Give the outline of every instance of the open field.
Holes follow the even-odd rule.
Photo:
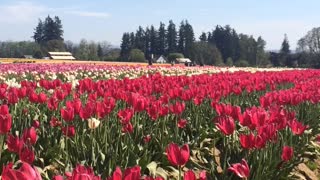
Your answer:
[[[30,179],[75,179],[82,176],[88,179],[127,179],[131,180],[148,179],[205,179],[270,179],[293,178],[292,169],[302,162],[307,153],[311,157],[316,156],[320,149],[317,143],[320,131],[320,96],[318,88],[320,84],[320,71],[308,69],[275,69],[202,67],[151,67],[139,65],[131,66],[96,65],[89,63],[54,63],[50,64],[36,63],[9,63],[0,65],[0,163],[5,165],[2,168],[2,178],[9,178],[19,173]]]
[[[100,61],[92,61],[74,60],[54,60],[36,59],[28,59],[10,58],[0,58],[0,62],[3,63],[18,63],[16,62],[22,63],[26,63],[30,62],[35,63],[47,63],[51,64],[56,63],[60,64],[63,63],[82,64],[97,64],[97,65],[101,64],[117,66],[124,66],[122,65],[135,66],[137,65],[142,66],[148,66],[148,64],[147,62],[143,63],[131,62],[118,62]],[[155,63],[152,65],[159,66],[171,66],[171,64],[155,64]]]

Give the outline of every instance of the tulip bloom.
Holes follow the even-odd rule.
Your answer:
[[[223,134],[228,135],[233,134],[233,133],[235,129],[235,123],[232,117],[228,116],[219,116],[217,119],[218,122],[216,124],[217,126]]]
[[[22,166],[18,169],[16,170],[12,168],[14,164],[10,163],[8,165],[3,167],[2,176],[2,180],[42,180],[42,179],[39,172],[38,172],[36,168],[34,168],[30,165],[27,163],[22,163]]]
[[[240,138],[240,142],[241,146],[245,149],[250,149],[255,147],[255,138],[253,134],[251,132],[249,135],[245,135],[241,134],[239,138]]]
[[[107,179],[108,180],[122,180],[122,172],[120,168],[118,167],[117,167],[112,176]]]
[[[73,170],[71,180],[99,180],[102,179],[98,176],[95,176],[93,171],[92,167],[86,167],[81,165],[77,165],[75,169]]]
[[[174,143],[170,143],[168,147],[166,149],[167,157],[170,163],[175,166],[181,166],[186,164],[189,159],[190,155],[190,152],[188,144],[183,145],[181,148],[176,144]]]
[[[300,135],[304,133],[304,132],[307,128],[308,127],[303,125],[303,124],[296,120],[293,120],[288,123],[288,124],[293,134],[298,135]]]
[[[32,164],[35,158],[35,154],[34,154],[33,150],[26,147],[24,147],[24,149],[23,147],[19,153],[19,157],[22,162],[26,162],[27,163]]]
[[[61,114],[61,116],[64,120],[68,122],[73,121],[75,113],[74,114],[74,109],[71,107],[67,107],[66,109],[62,109],[60,110]]]
[[[7,137],[6,141],[8,148],[8,150],[12,152],[19,153],[22,148],[24,143],[23,140],[22,140],[18,137],[14,137],[13,135],[9,134]]]
[[[179,128],[185,128],[187,124],[187,120],[183,119],[181,119],[177,122],[179,123],[177,124]]]
[[[247,160],[242,159],[241,163],[237,163],[230,165],[232,166],[227,169],[229,170],[236,174],[238,177],[243,178],[248,178],[250,174],[250,169],[246,161]]]
[[[69,137],[73,137],[74,136],[76,132],[75,131],[75,127],[73,126],[66,126],[68,127],[64,127],[62,128],[62,132],[65,136]]]
[[[293,156],[293,155],[294,152],[293,147],[288,146],[284,146],[282,150],[282,152],[281,159],[286,162],[290,160]]]
[[[37,136],[36,129],[34,127],[30,127],[32,128],[26,129],[23,131],[23,134],[22,138],[25,143],[28,142],[33,145],[35,144],[37,140]]]
[[[193,171],[192,170],[188,170],[188,171],[184,173],[184,175],[183,179],[186,180],[196,180],[196,177]]]
[[[7,105],[4,105],[0,106],[0,134],[5,134],[9,132],[11,128],[12,123],[12,119],[10,114],[9,113],[9,109]]]
[[[124,173],[124,180],[139,180],[141,175],[140,174],[141,168],[138,166],[134,166],[136,167],[128,168],[126,169]]]

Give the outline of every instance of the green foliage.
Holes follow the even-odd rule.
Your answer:
[[[167,47],[168,45],[167,53],[171,53],[176,52],[177,48],[177,33],[175,25],[171,19],[169,22],[169,24],[167,30]]]
[[[65,51],[65,46],[62,40],[49,40],[51,41],[47,41],[42,47],[42,48],[44,51],[45,52],[54,52]]]
[[[249,62],[245,60],[240,60],[235,62],[235,66],[240,67],[246,67],[250,66]]]
[[[7,41],[5,42],[0,42],[0,58],[20,58],[24,55],[34,55],[36,51],[40,51],[40,45],[34,42],[28,41],[23,41],[17,42]]]
[[[218,49],[214,46],[206,42],[197,42],[195,43],[194,43],[191,49],[191,55],[190,55],[193,61],[194,61],[198,64],[204,65],[202,64],[211,65],[219,65],[223,64],[222,58],[220,53]]]
[[[184,58],[184,55],[181,53],[170,53],[168,56],[168,60],[171,62],[176,60],[178,58]]]
[[[63,30],[62,23],[58,16],[55,16],[53,20],[50,16],[47,16],[44,22],[43,22],[40,18],[37,26],[35,29],[34,35],[32,36],[35,41],[36,42],[40,44],[45,44],[50,41],[53,40],[59,40],[63,41]]]
[[[233,61],[231,57],[229,57],[228,59],[227,57],[226,65],[229,66],[233,66]]]
[[[137,49],[133,49],[130,51],[129,60],[131,62],[144,62],[146,61],[145,58],[144,54],[141,50]]]

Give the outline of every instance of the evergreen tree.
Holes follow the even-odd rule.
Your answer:
[[[45,19],[44,23],[43,34],[43,42],[47,42],[51,40],[61,40],[56,38],[58,38],[57,31],[56,26],[57,28],[57,26],[54,20],[49,16]]]
[[[132,31],[130,34],[129,41],[129,45],[130,49],[132,49],[136,48],[135,43],[135,35]]]
[[[290,52],[290,47],[288,39],[286,34],[283,36],[285,36],[283,41],[281,47],[280,53],[285,54],[289,54]]]
[[[180,24],[179,30],[179,34],[178,47],[178,52],[180,53],[184,53],[185,47],[185,32],[184,34],[185,28],[185,24],[183,20]]]
[[[165,24],[161,22],[160,21],[160,26],[158,32],[157,49],[157,53],[158,55],[162,55],[165,54],[166,50],[166,33]]]
[[[167,30],[167,43],[168,47],[167,54],[176,52],[177,50],[177,34],[175,25],[171,19],[169,22],[169,24]]]
[[[154,55],[158,54],[157,53],[157,41],[158,33],[156,29],[155,29],[153,25],[150,28],[150,53]]]
[[[284,39],[281,46],[280,53],[280,65],[292,66],[291,60],[290,57],[290,47],[288,39],[286,33],[284,36]]]
[[[100,60],[102,60],[104,55],[103,50],[100,44],[98,44],[97,49],[97,56],[98,56]]]
[[[137,31],[136,30],[135,39],[135,48],[139,49],[144,52],[146,51],[145,42],[146,38],[145,40],[145,32],[144,30],[140,25]]]
[[[192,46],[195,41],[193,28],[188,22],[187,20],[185,23],[184,29],[185,45],[184,54],[186,57],[190,57]]]
[[[120,48],[121,46],[120,57],[120,61],[127,61],[129,57],[129,54],[131,50],[131,46],[132,48],[130,40],[131,38],[130,39],[130,34],[128,33],[124,33],[122,37],[122,42]]]
[[[207,40],[207,35],[204,31],[200,36],[199,38],[201,42],[207,42],[208,38]]]
[[[61,20],[60,19],[58,16],[55,16],[54,19],[54,39],[57,40],[63,40],[63,33],[64,33]]]
[[[40,18],[37,26],[35,29],[34,35],[31,37],[33,38],[35,42],[39,44],[43,42],[44,25],[41,19]]]
[[[151,39],[150,34],[150,30],[148,26],[145,31],[145,53],[144,51],[145,56],[147,59],[151,59],[151,50],[150,43],[151,45],[150,41]]]

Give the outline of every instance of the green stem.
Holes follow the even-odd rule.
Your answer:
[[[0,135],[0,163],[1,161],[1,157],[3,148],[4,140],[5,135]]]
[[[181,173],[181,166],[178,166],[179,174],[178,180],[182,180]]]

